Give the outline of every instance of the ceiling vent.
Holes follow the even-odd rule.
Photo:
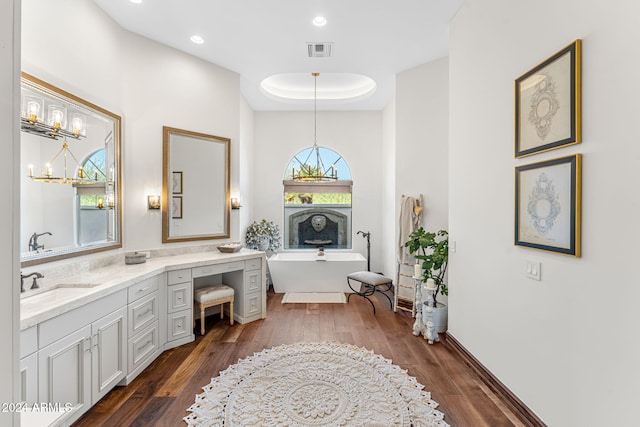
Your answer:
[[[324,43],[315,42],[313,43],[308,43],[308,57],[331,57],[332,47],[333,43],[328,42]]]

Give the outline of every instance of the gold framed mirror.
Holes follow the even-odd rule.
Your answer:
[[[163,191],[161,207],[162,211],[162,243],[198,240],[221,239],[230,237],[230,139],[221,137],[163,126]]]
[[[100,107],[26,73],[21,74],[21,161],[20,231],[21,265],[23,267],[121,247],[121,117]]]

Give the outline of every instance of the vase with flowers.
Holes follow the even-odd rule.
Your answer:
[[[265,218],[259,221],[253,221],[248,227],[246,231],[245,238],[246,248],[255,249],[263,251],[270,251],[275,252],[280,246],[280,234],[279,227],[271,221],[267,221]]]

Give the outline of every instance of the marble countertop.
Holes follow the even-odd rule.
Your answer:
[[[20,328],[23,330],[125,288],[146,279],[150,278],[167,271],[245,260],[265,256],[264,252],[242,248],[238,253],[221,253],[217,251],[203,252],[152,258],[141,264],[114,264],[60,279],[55,283],[48,284],[47,288],[24,292],[21,296],[20,309]]]

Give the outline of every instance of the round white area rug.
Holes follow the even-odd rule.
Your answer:
[[[263,350],[230,366],[203,388],[204,392],[196,396],[195,403],[187,410],[192,413],[184,418],[189,426],[291,426],[414,426],[448,426],[442,413],[435,409],[438,405],[415,379],[389,360],[366,349],[347,344],[333,343],[297,343]]]

